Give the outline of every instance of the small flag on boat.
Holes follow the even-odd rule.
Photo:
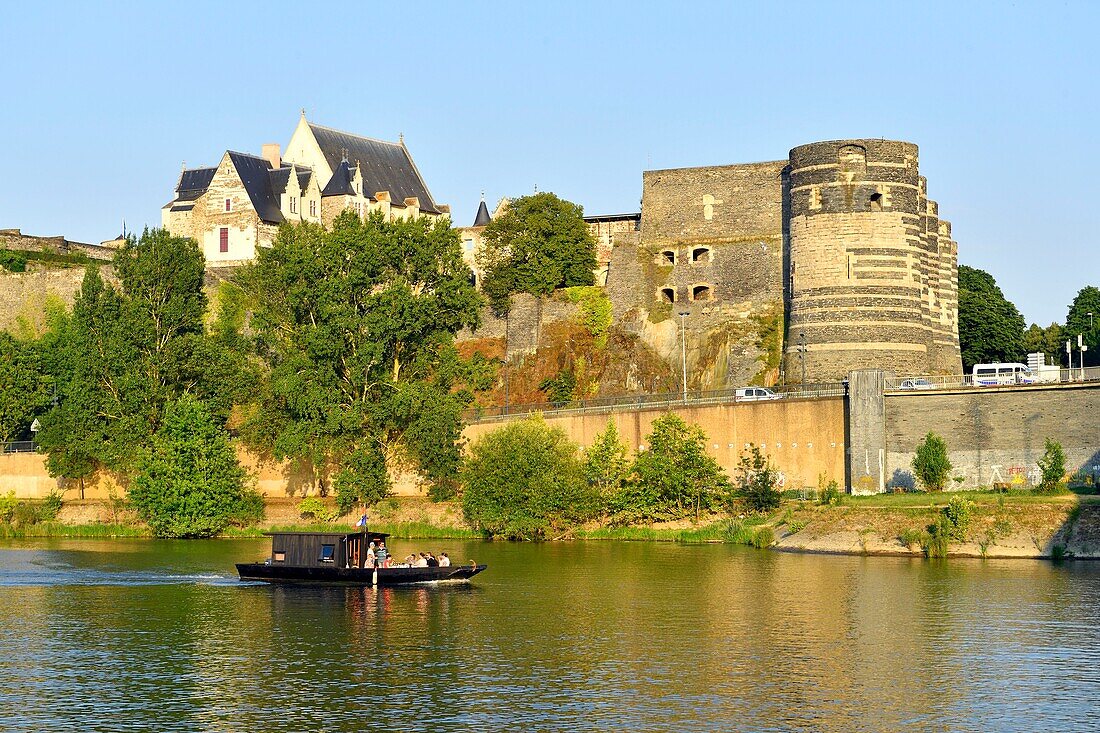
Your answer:
[[[364,513],[359,519],[354,526],[361,527],[366,527],[367,523],[367,514]]]

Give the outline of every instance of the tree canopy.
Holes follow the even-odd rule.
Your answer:
[[[260,397],[241,432],[250,442],[280,458],[308,460],[323,483],[332,475],[341,508],[385,495],[388,473],[406,466],[415,467],[436,486],[453,481],[459,461],[460,411],[472,398],[468,387],[484,377],[482,366],[461,360],[455,351],[452,338],[459,329],[477,326],[482,300],[471,284],[456,232],[445,222],[432,223],[427,219],[387,221],[377,213],[364,221],[348,211],[337,218],[330,231],[313,224],[283,225],[271,248],[260,249],[255,260],[237,278],[255,308],[251,323],[258,349],[269,370]]]
[[[976,268],[960,265],[958,269],[959,275],[958,307],[959,315],[958,329],[964,369],[968,372],[973,365],[979,363],[1021,361],[1024,357],[1024,319],[1016,307],[1008,301],[990,274]]]
[[[1100,288],[1093,286],[1086,286],[1080,290],[1069,307],[1064,332],[1065,338],[1073,338],[1074,361],[1079,364],[1076,352],[1076,334],[1083,334],[1083,341],[1089,346],[1084,359],[1086,366],[1100,365]]]
[[[35,344],[17,340],[5,332],[0,332],[0,442],[5,442],[25,436],[35,418],[49,406],[52,393],[52,379],[43,371],[39,350]]]
[[[595,240],[583,219],[583,208],[548,192],[518,198],[510,202],[507,211],[489,224],[482,235],[483,245],[477,256],[478,265],[484,274],[482,287],[495,313],[502,314],[509,310],[511,294],[523,292],[543,296],[558,288],[594,284],[594,271],[597,266]]]

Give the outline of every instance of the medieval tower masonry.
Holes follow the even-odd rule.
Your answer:
[[[875,139],[821,142],[795,147],[783,161],[643,172],[642,208],[637,231],[616,234],[607,270],[607,292],[624,327],[639,333],[668,360],[679,359],[679,329],[686,334],[691,389],[775,382],[782,370],[784,382],[818,381],[843,379],[851,369],[878,368],[909,375],[962,372],[957,327],[957,251],[949,223],[938,218],[938,205],[926,197],[926,180],[919,175],[917,145],[904,142]]]

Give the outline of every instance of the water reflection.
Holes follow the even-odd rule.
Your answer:
[[[1099,680],[1100,573],[1095,566],[1015,561],[928,562],[904,558],[857,558],[786,555],[732,547],[613,543],[503,544],[441,543],[453,557],[475,556],[491,565],[473,584],[394,588],[243,585],[226,570],[263,554],[263,544],[251,541],[186,543],[49,541],[0,545],[0,730],[48,730],[296,731],[537,729],[542,730],[1022,730],[1075,728],[1092,712],[1087,693]]]

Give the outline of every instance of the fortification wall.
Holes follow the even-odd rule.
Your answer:
[[[761,448],[784,474],[786,488],[816,487],[818,476],[823,474],[843,485],[845,478],[845,414],[843,397],[812,400],[799,400],[679,407],[672,411],[687,422],[701,426],[707,435],[707,449],[729,475],[734,476],[740,456],[750,442]],[[557,415],[548,412],[544,417],[548,424],[563,429],[572,440],[585,447],[591,446],[597,434],[605,430],[609,419],[613,420],[624,443],[632,452],[641,449],[654,421],[669,411],[663,409],[606,413]],[[468,425],[462,436],[471,441],[500,428],[503,422],[488,422]]]
[[[22,234],[19,229],[0,229],[0,249],[34,252],[45,252],[57,254],[83,254],[92,259],[103,261],[109,261],[113,259],[115,252],[115,248],[106,246],[89,244],[71,241],[62,236],[42,237]]]
[[[962,482],[951,481],[951,488],[971,488],[999,483],[1016,483],[1027,487],[1038,482],[1037,460],[1043,455],[1046,437],[1058,441],[1065,448],[1067,471],[1084,471],[1100,479],[1100,383],[1071,385],[975,389],[938,393],[888,394],[885,399],[885,473],[888,485],[907,487],[914,485],[911,464],[917,447],[930,431],[945,438],[953,468],[951,477],[962,477]]]
[[[0,330],[16,333],[27,327],[37,334],[45,328],[46,306],[50,300],[56,300],[70,310],[82,284],[85,270],[79,267],[69,268],[33,270],[22,273],[10,273],[0,269]],[[100,266],[100,275],[108,282],[117,283],[112,266]]]

